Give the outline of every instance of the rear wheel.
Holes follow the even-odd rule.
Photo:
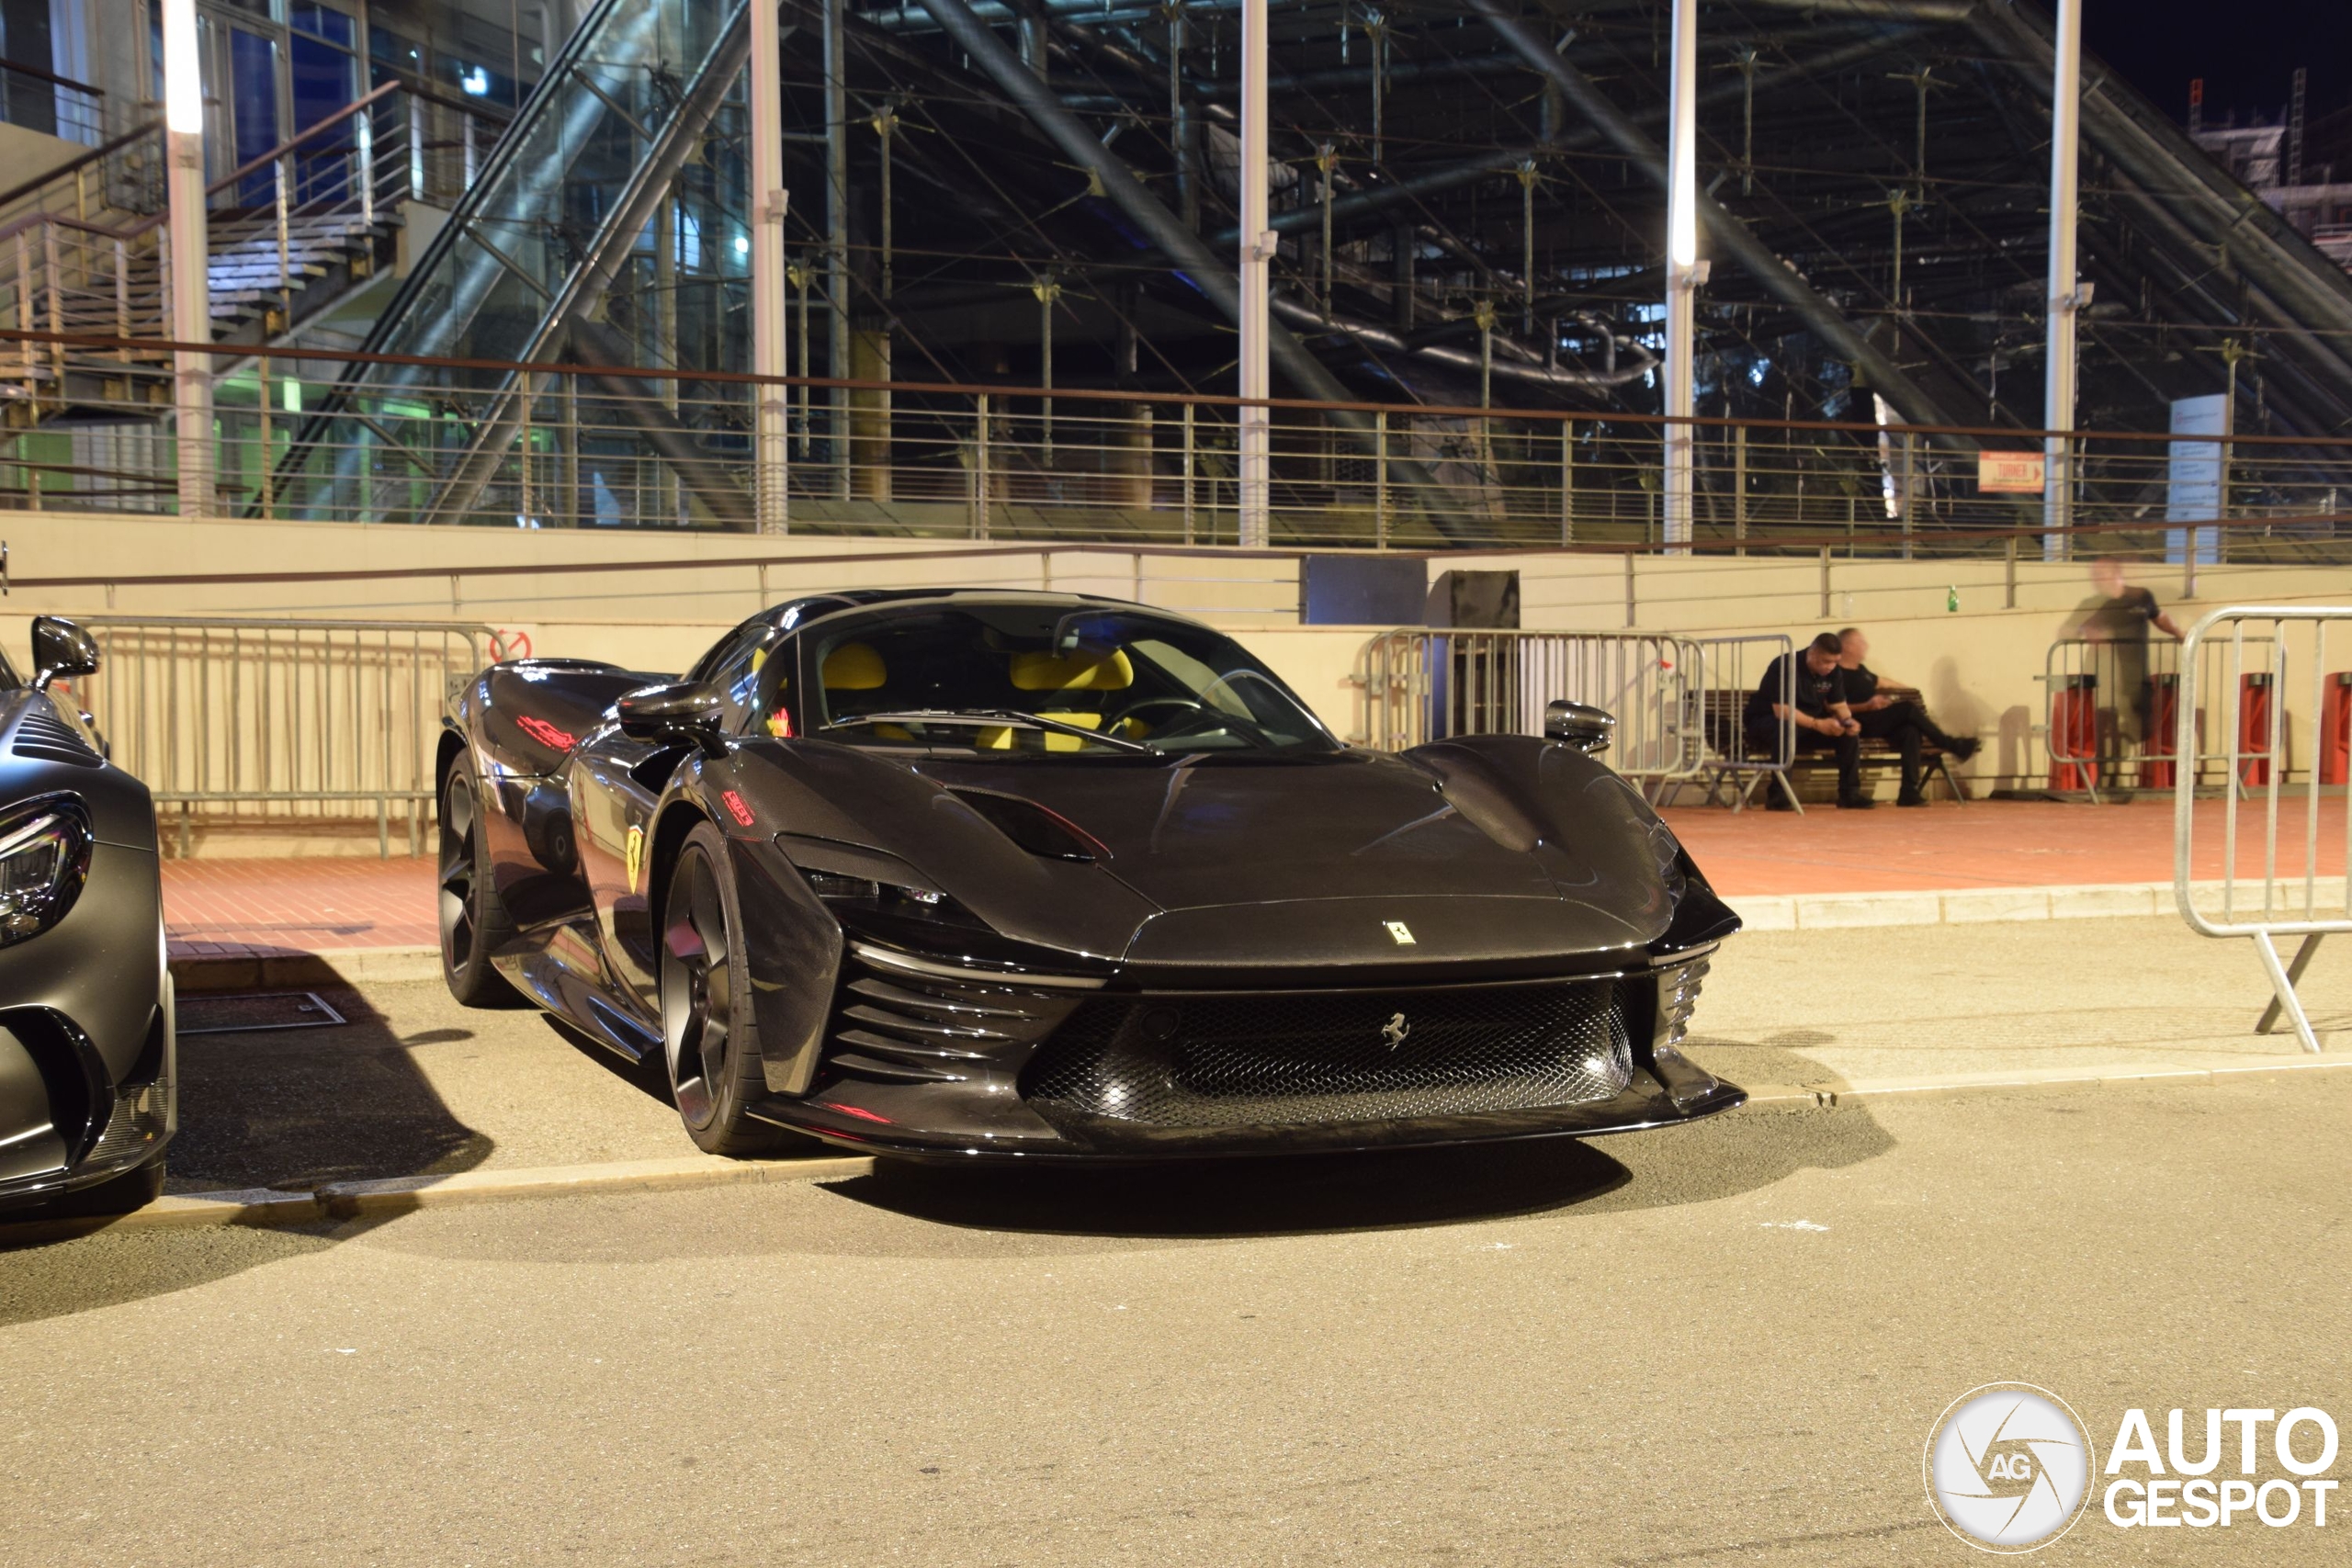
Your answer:
[[[438,884],[438,918],[445,979],[453,997],[463,1005],[477,1007],[512,1006],[521,1000],[508,982],[492,968],[488,955],[513,933],[513,927],[498,899],[482,849],[480,793],[471,766],[462,757],[447,772],[440,800]]]
[[[687,1132],[705,1152],[737,1156],[771,1153],[796,1141],[787,1131],[751,1118],[746,1108],[765,1088],[752,1029],[747,965],[737,938],[741,919],[723,835],[706,822],[690,831],[668,880],[662,929],[660,984],[665,1052],[674,1102]]]

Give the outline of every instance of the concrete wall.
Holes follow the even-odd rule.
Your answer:
[[[15,588],[0,606],[0,638],[21,659],[30,614],[235,615],[467,621],[489,626],[539,654],[602,657],[651,670],[683,669],[725,627],[770,602],[824,588],[952,582],[1095,592],[1183,610],[1240,635],[1343,735],[1361,732],[1360,694],[1351,679],[1370,627],[1299,626],[1295,558],[1027,546],[976,556],[933,541],[234,522],[0,512]],[[1945,727],[1988,739],[1976,776],[2029,774],[2037,763],[2031,738],[2047,716],[2041,675],[2046,647],[2090,589],[2082,566],[2001,561],[1830,561],[1813,559],[1694,558],[1637,560],[1629,581],[1622,557],[1532,552],[1443,558],[1430,567],[1504,568],[1521,573],[1522,625],[1536,629],[1792,634],[1860,624],[1873,637],[1875,668],[1921,687]],[[2194,600],[2181,603],[2179,569],[2148,567],[2141,578],[2185,625],[2206,608],[2227,602],[2352,604],[2352,568],[2205,567]],[[551,570],[484,577],[482,569],[558,567],[582,562],[652,563],[639,570],[578,574]],[[140,578],[252,572],[288,573],[287,580],[248,583],[153,583]],[[331,581],[323,573],[425,569],[426,577]],[[2300,688],[2289,694],[2292,728],[2309,734]],[[42,588],[40,579],[85,577],[107,581]]]

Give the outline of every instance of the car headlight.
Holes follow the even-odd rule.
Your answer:
[[[839,917],[854,923],[858,915],[985,929],[985,925],[950,897],[937,891],[834,873],[803,868],[811,890]]]
[[[86,810],[76,798],[60,795],[28,803],[0,817],[0,947],[30,939],[58,923],[71,910],[86,879],[93,839]]]
[[[1675,836],[1662,820],[1654,819],[1648,830],[1648,844],[1657,865],[1661,883],[1670,904],[1679,904],[1687,890],[1688,881],[1684,869],[1685,860],[1681,847]]]

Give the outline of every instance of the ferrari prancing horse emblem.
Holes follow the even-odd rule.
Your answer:
[[[1384,922],[1385,929],[1395,943],[1398,945],[1416,945],[1416,940],[1406,922],[1398,920],[1390,920]]]
[[[638,890],[643,858],[644,833],[641,827],[633,824],[628,830],[625,850],[625,864],[628,892],[633,894]]]
[[[1401,1011],[1394,1014],[1381,1031],[1392,1052],[1400,1047],[1410,1032],[1410,1023]]]

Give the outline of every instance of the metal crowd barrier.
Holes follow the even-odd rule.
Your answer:
[[[78,618],[97,641],[102,658],[97,674],[76,682],[74,694],[109,741],[113,760],[148,783],[162,817],[175,810],[180,853],[187,854],[194,826],[226,821],[376,821],[380,854],[389,855],[394,810],[403,818],[410,854],[420,853],[435,795],[433,771],[441,716],[464,681],[490,660],[492,633],[474,624],[101,615]]]
[[[2145,638],[2061,638],[2045,654],[2047,789],[2051,795],[2101,802],[2109,795],[2127,795],[2132,789],[2171,790],[2179,775],[2183,758],[2176,747],[2176,732],[2184,712],[2201,736],[2219,724],[2243,724],[2243,713],[2210,712],[2222,687],[2220,665],[2230,658],[2230,644],[2200,643],[2194,649],[2151,627]],[[2227,782],[2210,767],[2191,761],[2188,778],[2198,788]],[[2204,660],[2197,681],[2185,687],[2182,674],[2191,662]],[[2201,700],[2189,700],[2191,686]]]
[[[2267,1034],[2286,1016],[2306,1051],[2322,1048],[2296,989],[2324,935],[2352,931],[2352,790],[2345,790],[2343,806],[2323,805],[2324,788],[2346,785],[2352,720],[2352,673],[2330,669],[2352,654],[2352,606],[2224,606],[2204,615],[2189,629],[2181,649],[2179,697],[2172,732],[2176,755],[2175,894],[2180,914],[2192,930],[2209,937],[2251,937],[2275,993],[2256,1028]],[[2199,900],[2192,881],[2200,829],[2196,810],[2199,779],[2211,763],[2232,784],[2222,799],[2222,863],[2216,910],[2210,883]],[[2286,807],[2291,772],[2290,707],[2304,697],[2303,725],[2317,741],[2303,767],[2299,805]],[[2201,703],[2235,696],[2238,722],[2221,727],[2228,742],[2207,747],[2197,717]],[[2260,877],[2246,874],[2241,863],[2241,818],[2247,816],[2259,838]],[[2340,841],[2325,845],[2322,829],[2340,813],[2346,818]],[[2291,936],[2302,939],[2291,961],[2282,963],[2276,941]],[[2322,857],[2343,867],[2322,875]],[[2328,633],[2345,627],[2331,650]]]
[[[1796,751],[1793,641],[1787,634],[1718,637],[1691,639],[1698,662],[1705,761],[1706,805],[1727,799],[1734,812],[1746,808],[1758,787],[1779,790],[1792,810],[1804,811],[1787,774]],[[1746,703],[1776,659],[1781,660],[1781,716],[1774,721],[1775,743],[1769,754],[1751,748],[1745,727]]]
[[[1385,750],[1400,750],[1454,736],[1504,733],[1542,735],[1547,703],[1564,699],[1605,708],[1619,719],[1608,760],[1616,772],[1655,788],[1696,777],[1707,761],[1697,678],[1702,660],[1695,639],[1660,634],[1608,634],[1408,628],[1381,633],[1366,642],[1356,676],[1363,693],[1366,722],[1360,739]]]

